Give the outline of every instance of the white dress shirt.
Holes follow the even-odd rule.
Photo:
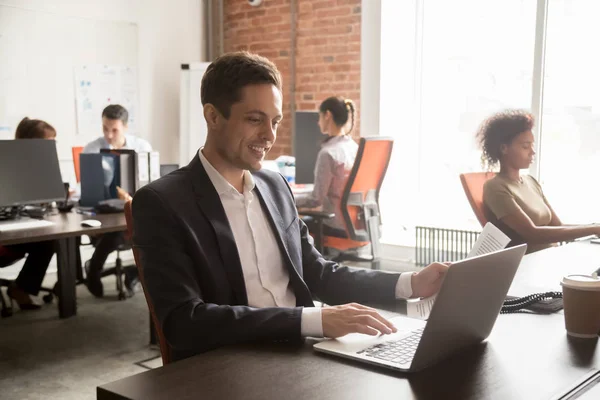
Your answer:
[[[199,154],[200,160],[220,198],[232,231],[240,258],[248,300],[248,305],[252,307],[296,307],[296,298],[293,290],[290,285],[289,273],[285,267],[284,259],[260,202],[253,192],[255,185],[254,179],[249,171],[244,171],[244,180],[243,193],[239,193],[207,160],[200,149]],[[302,336],[323,337],[323,331],[321,313],[321,308],[313,307],[304,307],[302,311],[301,328]],[[412,273],[404,273],[399,278],[395,292],[397,298],[407,298],[412,295],[411,280]]]
[[[128,149],[133,150],[138,153],[147,152],[151,152],[152,148],[150,144],[147,140],[131,135],[125,134],[125,141],[124,145],[121,149]],[[105,137],[101,137],[87,144],[83,149],[83,153],[99,153],[101,149],[113,149],[112,145],[106,141]]]

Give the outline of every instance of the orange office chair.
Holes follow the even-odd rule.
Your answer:
[[[494,177],[496,173],[490,172],[476,172],[474,173],[468,173],[460,174],[460,179],[467,198],[476,216],[482,227],[488,222],[484,212],[483,193],[483,189],[485,182]]]
[[[340,254],[333,259],[337,261],[370,261],[374,269],[379,268],[380,245],[379,247],[380,229],[379,192],[384,179],[391,156],[393,145],[393,139],[385,137],[362,137],[360,141],[354,165],[347,180],[341,202],[341,207],[346,228],[347,238],[317,235],[322,238],[322,242],[317,244],[317,249],[336,249]],[[300,214],[313,217],[321,232],[323,220],[333,217],[320,212],[314,212],[299,210]],[[371,257],[367,259],[356,256],[347,250],[365,246],[371,243]]]
[[[77,147],[72,147],[72,154],[75,173],[76,181],[80,183],[80,157],[79,157],[83,150],[83,149],[82,145]]]
[[[138,271],[139,278],[143,288],[150,314],[150,321],[151,343],[154,343],[153,334],[155,331],[158,337],[163,364],[164,365],[171,363],[172,358],[171,349],[165,337],[160,324],[156,315],[145,285],[143,275],[143,269],[140,263],[140,258],[134,245],[133,249],[134,257]],[[126,202],[124,207],[129,237],[133,237],[133,221],[131,204],[131,200]]]

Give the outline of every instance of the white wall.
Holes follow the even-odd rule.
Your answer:
[[[133,22],[138,25],[138,64],[141,137],[146,137],[161,154],[161,162],[166,163],[178,162],[179,107],[180,64],[202,60],[203,51],[202,0],[178,0],[174,1],[162,0],[0,0],[0,4],[25,8],[38,11],[47,11],[62,15],[104,20]],[[98,132],[102,134],[100,120]]]
[[[361,91],[360,106],[361,104],[360,122],[360,129],[361,135],[366,136],[380,135],[384,136],[387,134],[380,132],[380,68],[381,46],[381,0],[362,0],[361,7]]]

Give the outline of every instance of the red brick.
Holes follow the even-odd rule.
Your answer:
[[[253,18],[263,16],[265,15],[267,11],[264,9],[253,9],[255,10],[250,10],[246,12],[247,17],[249,18]]]
[[[267,158],[272,159],[282,154],[291,154],[291,109],[292,95],[296,103],[296,110],[314,111],[324,98],[334,95],[341,95],[354,100],[357,112],[353,136],[358,135],[360,84],[360,30],[361,0],[296,0],[296,43],[295,80],[296,90],[292,94],[291,63],[291,0],[265,0],[261,7],[250,7],[245,0],[224,0],[224,41],[225,51],[244,49],[257,52],[271,59],[282,72],[284,101],[283,108],[284,119],[278,130],[277,141]]]
[[[324,9],[329,9],[334,8],[338,5],[336,0],[327,0],[325,1],[321,1],[317,2],[313,0],[312,5],[313,10]]]
[[[352,14],[352,7],[346,6],[344,7],[330,8],[320,9],[316,12],[315,17],[318,18],[326,18],[328,19],[333,17],[342,16],[347,16]]]

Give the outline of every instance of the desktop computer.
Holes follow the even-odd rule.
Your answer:
[[[103,149],[98,153],[84,153],[80,154],[81,195],[80,201],[80,205],[84,207],[97,207],[100,202],[117,198],[117,186],[133,195],[140,185],[137,157],[135,150],[123,149]]]
[[[161,177],[166,175],[179,169],[179,164],[160,164],[160,175]]]
[[[17,211],[28,205],[48,203],[65,199],[65,191],[60,171],[55,141],[40,139],[21,139],[19,140],[0,140],[0,212],[1,218],[10,221],[3,221],[0,225],[0,232],[8,230],[26,228],[51,225],[50,221],[23,219],[14,219],[21,214]]]
[[[318,125],[319,113],[315,112],[299,111],[295,113],[294,145],[295,165],[295,184],[314,184],[314,170],[318,153],[325,136],[321,133]]]

